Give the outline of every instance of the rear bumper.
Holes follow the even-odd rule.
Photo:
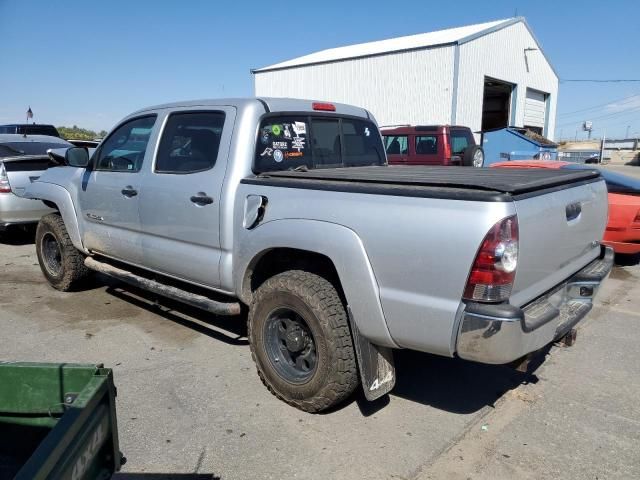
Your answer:
[[[32,223],[37,223],[42,216],[52,212],[53,210],[46,206],[42,201],[29,199],[18,196],[12,193],[0,193],[0,229],[4,229],[9,226],[14,225]]]
[[[614,259],[614,252],[610,247],[602,246],[600,257],[568,279],[536,300],[521,308],[506,304],[482,304],[474,302],[467,302],[456,344],[457,355],[464,359],[491,364],[504,364],[518,359],[529,353],[539,349],[563,336],[585,317],[592,307],[594,298],[598,288],[611,271]]]

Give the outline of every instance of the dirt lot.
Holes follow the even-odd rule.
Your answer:
[[[530,377],[502,367],[491,367],[411,352],[397,353],[398,385],[389,397],[371,405],[360,392],[345,406],[324,415],[307,415],[278,401],[259,383],[246,342],[244,318],[217,319],[183,306],[164,301],[99,277],[82,292],[63,294],[48,287],[40,272],[29,237],[0,245],[0,359],[103,363],[114,369],[117,386],[121,448],[129,460],[119,478],[173,478],[171,474],[188,474],[178,478],[433,479],[571,478],[576,479],[640,478],[640,345],[640,266],[617,267],[601,292],[599,305],[582,325],[577,344],[571,348],[553,348],[542,365]]]

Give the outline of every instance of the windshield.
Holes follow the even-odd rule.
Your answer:
[[[52,143],[46,142],[8,142],[0,144],[0,158],[13,157],[11,156],[34,155],[45,155],[48,149],[55,148],[66,148],[74,145],[58,142]]]
[[[640,194],[640,180],[623,174],[605,169],[595,167],[591,165],[579,164],[570,164],[562,167],[567,169],[588,170],[598,170],[604,179],[609,192],[616,193],[631,193]]]
[[[375,125],[368,120],[333,116],[307,116],[302,114],[269,116],[261,121],[255,156],[254,169],[256,173],[304,168],[310,169],[378,165],[386,165],[386,159],[379,131]]]

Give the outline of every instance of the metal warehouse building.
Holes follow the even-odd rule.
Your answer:
[[[558,88],[558,77],[524,18],[519,17],[439,31],[325,50],[262,68],[253,70],[256,96],[294,97],[343,102],[365,107],[373,113],[380,125],[419,124],[455,124],[469,126],[474,132],[510,125],[529,128],[548,137],[553,138]]]

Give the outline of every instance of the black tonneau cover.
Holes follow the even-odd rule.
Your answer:
[[[515,196],[533,196],[553,190],[568,188],[577,183],[596,181],[601,177],[597,170],[579,170],[518,169],[514,168],[504,169],[439,166],[372,166],[360,167],[271,172],[246,179],[242,183],[269,185],[286,187],[359,192],[365,193],[491,201],[511,200]]]

